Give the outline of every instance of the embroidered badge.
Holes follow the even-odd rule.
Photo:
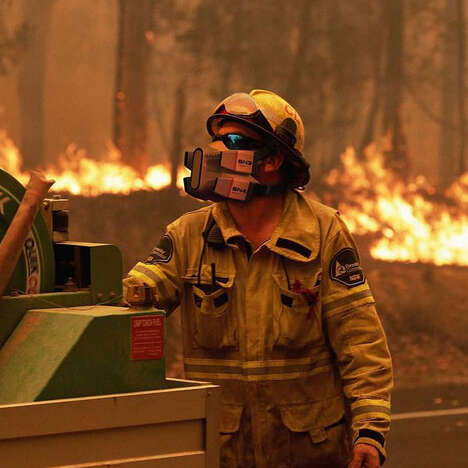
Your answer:
[[[365,281],[365,277],[359,262],[357,252],[352,248],[344,248],[337,253],[331,260],[329,273],[332,280],[336,281],[350,288],[363,284]]]
[[[167,263],[171,260],[173,253],[173,243],[171,238],[168,234],[164,234],[160,239],[157,245],[145,261],[145,263],[149,264],[162,263]]]

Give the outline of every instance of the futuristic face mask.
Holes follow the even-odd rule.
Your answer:
[[[283,185],[268,186],[260,184],[255,178],[259,164],[267,155],[271,154],[272,147],[267,145],[255,150],[232,149],[222,150],[217,150],[212,147],[197,148],[192,152],[185,152],[184,164],[191,172],[190,177],[184,178],[184,189],[190,195],[198,199],[215,201],[228,200],[246,201],[257,195],[270,195],[279,193],[285,189]]]

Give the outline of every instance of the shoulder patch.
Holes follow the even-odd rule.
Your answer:
[[[173,253],[173,243],[171,238],[166,232],[160,239],[156,247],[152,251],[144,263],[150,264],[161,263],[167,263],[171,260]]]
[[[331,259],[329,273],[331,279],[340,283],[350,288],[363,284],[365,281],[365,277],[359,262],[359,259],[356,250],[352,248],[343,248]]]

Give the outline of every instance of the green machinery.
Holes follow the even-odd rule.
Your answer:
[[[156,466],[218,466],[217,430],[219,395],[219,387],[194,382],[166,379],[164,358],[165,314],[150,305],[132,308],[118,307],[122,293],[122,261],[120,251],[113,245],[68,241],[67,199],[52,198],[45,201],[42,212],[36,218],[4,296],[0,298],[0,450],[6,467],[87,466]],[[24,189],[19,182],[0,169],[0,241],[4,236],[24,194]],[[81,443],[96,447],[82,453],[74,448]],[[122,437],[126,437],[126,444],[121,444]]]
[[[53,238],[66,239],[68,230],[66,199],[51,199],[44,202],[44,215],[40,214],[36,217],[19,262],[4,296],[0,302],[0,404],[84,396],[100,394],[130,392],[153,389],[164,384],[165,374],[163,346],[164,342],[164,312],[149,308],[140,311],[114,306],[121,299],[122,262],[119,250],[113,245],[64,241],[52,242]],[[23,196],[24,188],[13,178],[1,170],[0,175],[0,195],[1,199],[0,236],[4,234]]]

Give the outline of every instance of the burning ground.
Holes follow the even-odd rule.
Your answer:
[[[468,173],[464,175],[443,193],[437,191],[422,177],[402,179],[385,170],[383,155],[372,145],[361,158],[350,148],[342,157],[342,167],[334,170],[309,194],[338,209],[357,238],[366,272],[378,304],[378,310],[387,333],[394,361],[397,386],[450,381],[468,381],[468,341],[465,334],[468,324],[466,301],[466,285],[468,281]],[[111,148],[104,160],[96,161],[71,145],[56,166],[45,168],[46,173],[57,180],[53,190],[70,193],[71,239],[113,243],[122,250],[125,272],[138,260],[146,256],[169,222],[184,212],[201,207],[199,202],[167,188],[170,183],[170,168],[163,165],[151,166],[143,176],[120,162],[118,152]],[[0,166],[24,183],[28,177],[21,169],[21,158],[14,145],[5,134],[0,133]],[[181,375],[180,333],[177,312],[169,321],[169,368],[172,375]]]

